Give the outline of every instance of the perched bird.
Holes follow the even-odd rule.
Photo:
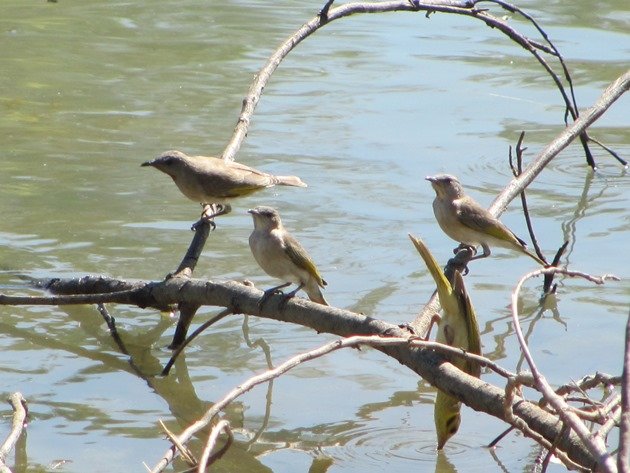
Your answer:
[[[303,187],[308,187],[298,176],[275,176],[252,168],[242,164],[213,157],[197,156],[188,156],[182,152],[173,150],[163,153],[155,159],[145,162],[140,166],[151,166],[163,172],[171,177],[181,192],[191,200],[204,204],[217,204],[222,207],[218,212],[208,218],[227,213],[231,210],[229,200],[248,195],[262,189],[276,185]]]
[[[465,245],[473,247],[480,245],[483,249],[483,254],[473,257],[472,259],[485,258],[491,254],[490,246],[498,246],[514,250],[525,254],[544,266],[545,262],[535,255],[527,250],[525,242],[517,236],[496,218],[470,197],[464,194],[463,187],[455,176],[444,174],[425,177],[431,184],[436,193],[436,197],[433,202],[434,213],[440,227],[450,238]]]
[[[469,353],[481,355],[481,343],[478,325],[474,309],[465,288],[462,275],[459,271],[455,271],[452,285],[434,258],[422,241],[410,235],[411,240],[424,261],[436,284],[439,299],[444,313],[438,323],[438,330],[436,341],[451,346],[460,348]],[[442,449],[447,441],[456,433],[461,423],[461,404],[459,400],[441,391],[438,391],[434,408],[434,419],[438,443],[438,450]],[[454,357],[450,362],[461,370],[475,377],[479,377],[481,371],[478,363],[458,357]]]
[[[288,282],[284,284],[265,291],[261,304],[274,292],[293,283],[298,284],[297,288],[286,296],[288,298],[293,297],[300,289],[304,289],[311,301],[325,305],[329,305],[320,291],[326,284],[315,265],[305,250],[296,239],[287,232],[282,223],[278,212],[274,208],[262,206],[247,210],[252,215],[254,223],[254,229],[249,238],[249,244],[254,257],[260,266],[268,275]]]

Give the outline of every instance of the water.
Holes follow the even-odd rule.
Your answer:
[[[268,84],[238,160],[271,172],[300,175],[309,189],[279,188],[242,200],[212,235],[197,270],[197,278],[250,279],[263,288],[275,284],[256,265],[246,245],[252,222],[244,210],[259,203],[279,207],[285,222],[313,256],[329,284],[325,295],[333,304],[398,323],[411,320],[433,287],[406,234],[422,236],[439,260],[446,261],[453,246],[438,229],[429,206],[434,194],[422,177],[444,171],[459,175],[471,194],[487,206],[511,176],[506,163],[507,149],[525,129],[528,160],[562,129],[563,105],[550,80],[525,52],[479,22],[445,15],[399,14],[357,16],[327,26],[305,42],[286,59]],[[86,274],[157,280],[176,267],[192,236],[189,228],[199,208],[181,196],[166,177],[138,165],[172,147],[194,154],[219,154],[230,136],[251,78],[283,38],[318,12],[319,4],[267,1],[215,3],[187,0],[176,4],[135,2],[28,3],[4,0],[0,29],[3,66],[0,70],[0,122],[5,150],[0,178],[0,292],[28,294],[23,277],[71,277]],[[177,432],[237,384],[268,367],[264,352],[254,341],[264,340],[274,364],[335,337],[254,317],[231,316],[193,342],[171,377],[141,379],[116,347],[94,308],[1,307],[2,392],[22,391],[29,403],[32,418],[18,471],[47,469],[58,459],[69,460],[60,471],[141,471],[143,461],[153,465],[167,446],[156,424],[159,417]],[[226,412],[239,441],[217,466],[217,471],[384,471],[521,471],[534,461],[536,448],[512,433],[494,454],[481,447],[504,428],[499,421],[464,408],[462,426],[443,454],[436,455],[432,416],[433,389],[415,375],[377,352],[352,350],[314,361],[243,397]],[[628,277],[628,175],[611,159],[598,151],[599,173],[590,174],[577,145],[573,145],[548,166],[529,191],[531,211],[544,252],[550,257],[565,238],[571,241],[565,260],[573,269]],[[539,365],[551,383],[560,384],[595,371],[619,373],[630,290],[626,281],[598,287],[580,280],[561,279],[556,311],[537,312],[538,280],[526,287],[522,320]],[[593,11],[591,4],[528,1],[521,6],[536,16],[568,60],[580,106],[590,106],[606,85],[626,69],[630,42],[626,4],[612,1]],[[480,319],[484,352],[512,370],[520,359],[507,310],[510,292],[520,276],[533,268],[529,260],[498,249],[491,259],[475,265],[466,281]],[[144,374],[156,374],[167,360],[174,325],[167,315],[124,306],[109,306],[136,365]],[[596,126],[592,134],[629,158],[628,97],[621,99]],[[519,234],[527,234],[516,201],[501,218]],[[200,311],[199,322],[217,311],[209,308]],[[511,18],[512,25],[531,31],[526,24]],[[9,406],[2,411],[8,429]],[[488,382],[504,384],[486,373]]]

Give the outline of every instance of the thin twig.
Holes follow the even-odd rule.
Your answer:
[[[528,207],[525,189],[525,187],[520,194],[521,202],[526,224],[536,255],[547,264],[547,261],[542,252],[535,234]],[[524,138],[526,132],[522,131],[519,137],[515,148],[516,158],[516,166],[513,165],[512,158],[512,148],[509,149],[509,160],[513,175],[516,179],[522,172],[523,156],[524,151],[528,148],[523,148],[522,145]],[[545,285],[550,287],[550,283]]]
[[[97,304],[97,309],[103,318],[108,327],[111,336],[118,347],[123,354],[128,355],[130,354],[126,347],[124,343],[117,330],[115,319],[109,312],[103,303]]]
[[[617,161],[625,167],[627,168],[629,163],[625,160],[615,151],[598,140],[594,138],[589,135],[588,140],[596,144],[613,156]]]
[[[550,39],[545,31],[533,17],[515,5],[506,2],[502,0],[479,0],[474,3],[476,4],[486,2],[494,3],[511,12],[519,14],[529,21],[536,29],[544,39],[546,43],[550,46],[553,56],[557,57],[569,86],[571,96],[571,100],[570,102],[559,79],[556,82],[560,89],[566,105],[567,110],[572,116],[575,121],[579,114],[574,92],[572,80],[565,62],[559,51]],[[565,119],[565,124],[568,124],[566,118]]]
[[[375,346],[386,346],[409,345],[428,349],[432,349],[455,356],[459,356],[476,361],[482,365],[487,366],[503,376],[509,377],[515,375],[500,367],[490,360],[484,357],[467,353],[461,349],[434,342],[427,342],[411,337],[406,338],[398,337],[363,336],[355,336],[337,340],[307,352],[294,356],[280,365],[261,374],[250,378],[232,390],[204,414],[204,416],[184,430],[177,438],[177,444],[183,445],[199,431],[211,423],[217,414],[236,398],[249,391],[259,384],[267,382],[278,377],[302,363],[315,359],[342,348],[355,347],[362,345]],[[174,449],[170,448],[151,471],[155,473],[163,471],[173,458]]]
[[[26,419],[28,412],[26,401],[20,392],[15,392],[7,399],[13,409],[12,424],[11,431],[3,443],[0,447],[0,472],[5,473],[11,473],[11,470],[6,466],[5,461],[7,456],[14,447],[22,433],[26,423]]]
[[[186,463],[192,466],[196,465],[197,462],[192,453],[178,438],[176,435],[169,430],[161,419],[157,421],[167,437],[171,442],[175,448],[179,451],[182,458]]]
[[[183,343],[181,343],[171,357],[169,361],[165,366],[161,373],[162,376],[167,376],[176,360],[181,353],[189,343],[206,329],[223,318],[233,313],[232,309],[224,309],[224,310],[198,327]]]
[[[621,403],[622,409],[621,413],[619,445],[618,462],[618,468],[620,473],[629,473],[630,471],[630,388],[630,315],[626,323],[625,342],[624,361],[623,368],[621,396],[622,398]]]
[[[204,473],[207,467],[222,457],[223,455],[232,444],[234,439],[229,422],[225,420],[220,420],[213,428],[210,433],[196,471],[199,473]],[[228,437],[226,444],[221,449],[211,456],[212,451],[215,446],[219,436],[222,431],[224,430]]]
[[[518,301],[522,287],[528,279],[543,274],[548,271],[552,271],[572,277],[581,277],[597,284],[601,284],[607,279],[619,279],[614,276],[607,275],[600,277],[596,277],[583,273],[556,268],[546,268],[531,272],[520,279],[512,295],[512,319],[516,335],[524,355],[529,365],[538,390],[543,394],[546,402],[554,408],[563,421],[572,428],[597,459],[598,466],[602,471],[613,473],[617,471],[613,458],[606,448],[605,444],[601,439],[595,438],[562,397],[556,394],[538,369],[521,331],[518,310]]]

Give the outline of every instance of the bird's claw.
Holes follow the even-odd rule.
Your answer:
[[[283,291],[275,287],[264,291],[263,295],[259,300],[257,304],[259,309],[268,301],[271,296],[278,294],[283,294]]]
[[[212,219],[219,216],[224,215],[231,212],[231,206],[228,204],[203,204],[202,218]]]
[[[286,283],[279,286],[276,286],[269,289],[265,290],[263,295],[258,302],[258,308],[260,309],[267,301],[272,296],[277,294],[284,295],[283,291],[280,289],[287,287],[292,283]],[[292,298],[295,294],[295,290],[285,295],[279,305],[280,308],[283,308],[286,303],[288,299]]]

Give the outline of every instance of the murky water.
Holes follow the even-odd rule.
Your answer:
[[[274,283],[255,264],[246,242],[253,224],[244,210],[259,203],[279,207],[286,224],[309,250],[329,283],[326,295],[332,304],[398,322],[409,321],[432,290],[432,283],[406,236],[410,232],[422,237],[442,262],[454,246],[439,230],[431,213],[432,190],[422,177],[438,172],[456,173],[474,196],[487,205],[508,180],[507,151],[525,129],[529,159],[562,129],[563,104],[549,79],[524,51],[477,21],[440,15],[402,13],[356,17],[330,24],[295,50],[280,67],[266,89],[238,160],[271,172],[300,175],[309,189],[278,188],[240,201],[212,235],[198,269],[197,277],[252,280],[263,288]],[[199,208],[181,196],[165,176],[138,165],[171,147],[193,154],[220,153],[231,133],[251,78],[282,39],[319,11],[319,4],[304,2],[67,2],[50,3],[4,0],[0,20],[0,126],[4,150],[0,175],[0,292],[27,293],[24,278],[101,274],[126,278],[159,279],[174,269],[187,247]],[[167,446],[157,426],[159,417],[177,432],[236,384],[267,367],[262,341],[276,365],[294,354],[325,343],[333,337],[263,319],[232,316],[193,342],[171,377],[140,379],[135,373],[156,374],[171,355],[167,348],[175,326],[166,316],[134,308],[110,306],[135,365],[117,349],[94,308],[0,308],[1,391],[21,391],[29,402],[32,417],[26,441],[20,446],[15,471],[41,471],[60,459],[69,460],[60,471],[141,471],[143,461],[153,465]],[[317,360],[242,398],[225,413],[237,432],[237,443],[215,469],[221,471],[445,471],[521,471],[537,454],[520,436],[510,435],[493,455],[481,447],[503,428],[497,420],[464,409],[462,429],[441,455],[436,455],[432,416],[433,389],[407,370],[371,350],[353,350]],[[550,256],[565,238],[572,241],[564,261],[577,270],[628,276],[629,177],[612,159],[598,151],[599,172],[592,176],[575,144],[555,160],[530,189],[530,208],[543,250]],[[560,384],[598,370],[619,373],[630,290],[626,281],[597,287],[580,280],[561,280],[555,311],[537,308],[538,287],[531,283],[524,294],[522,323],[531,329],[531,348],[549,380]],[[596,9],[584,2],[528,2],[520,5],[536,16],[568,60],[580,106],[590,106],[605,86],[627,68],[630,45],[628,10],[622,1],[609,1]],[[480,319],[484,352],[512,370],[520,360],[508,313],[509,293],[521,275],[534,268],[527,259],[498,250],[492,259],[477,263],[466,280]],[[627,96],[598,123],[592,134],[629,158],[630,150]],[[515,202],[502,219],[523,237],[527,233]],[[3,431],[8,430],[9,407],[3,408]],[[514,25],[530,32],[532,28],[513,18]],[[206,309],[197,318],[202,321],[216,310]]]

